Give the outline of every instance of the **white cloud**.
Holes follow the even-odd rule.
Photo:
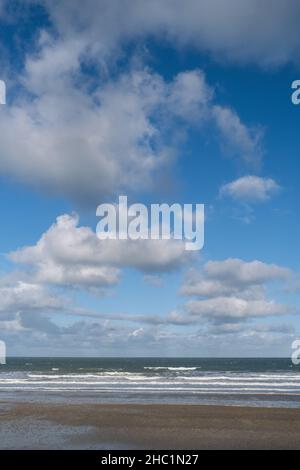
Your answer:
[[[284,315],[289,313],[289,310],[287,306],[281,305],[273,301],[262,300],[252,300],[235,297],[217,297],[217,298],[202,300],[197,300],[189,301],[186,306],[189,313],[193,315],[197,315],[207,317],[211,320],[222,321],[235,320],[239,321],[248,320],[251,318]]]
[[[124,34],[135,37],[143,33],[143,25],[148,24],[149,17],[143,15],[149,10],[150,15],[158,6],[155,1],[153,5],[130,2],[125,7],[123,2],[117,2],[113,8],[111,2],[89,1],[83,14],[81,2],[49,2],[48,6],[59,32],[54,36],[43,30],[35,51],[26,57],[25,66],[19,85],[18,92],[23,94],[13,96],[13,103],[0,112],[1,139],[0,144],[0,172],[22,182],[42,189],[56,195],[64,195],[79,203],[98,204],[102,198],[126,191],[137,191],[152,188],[156,181],[158,172],[167,178],[166,171],[180,152],[179,142],[189,126],[211,125],[218,130],[224,147],[244,161],[257,164],[262,157],[260,132],[245,125],[234,111],[215,102],[213,90],[208,84],[202,71],[197,70],[182,72],[169,81],[139,65],[133,60],[122,74],[112,66],[114,54],[111,48]],[[83,71],[86,64],[95,66],[95,74],[87,74]],[[159,17],[157,10],[150,25],[149,33]],[[126,21],[119,21],[126,10]],[[165,9],[169,11],[172,5],[166,2]]]
[[[260,283],[276,279],[285,279],[290,273],[289,269],[280,267],[280,266],[273,264],[267,264],[256,260],[249,263],[239,259],[228,259],[224,261],[210,261],[205,266],[205,271],[210,278],[221,279],[225,282],[237,282],[241,284],[252,284]]]
[[[291,313],[291,309],[287,306],[266,298],[268,284],[274,281],[286,281],[292,274],[290,270],[276,265],[263,263],[259,261],[248,262],[238,259],[228,259],[224,261],[211,261],[205,264],[202,273],[192,272],[187,278],[180,291],[182,295],[199,297],[199,299],[188,301],[185,306],[188,314],[198,316],[219,324],[246,321],[257,317],[285,315]]]
[[[277,280],[285,280],[289,278],[291,274],[291,270],[272,264],[267,264],[256,260],[251,262],[246,262],[239,259],[228,259],[223,261],[210,261],[205,264],[202,273],[192,271],[181,288],[181,295],[194,295],[204,297],[212,297],[236,295],[247,297],[260,297],[263,293],[262,289],[266,283]]]
[[[273,179],[269,178],[264,178],[256,176],[244,176],[234,181],[224,185],[221,187],[220,194],[225,196],[229,196],[236,200],[248,202],[264,202],[270,200],[271,197],[279,192],[281,188]]]
[[[275,66],[299,60],[299,49],[300,41],[298,31],[300,9],[298,0],[266,0],[262,2],[258,0],[188,0],[184,3],[180,0],[123,0],[119,2],[112,2],[108,0],[86,0],[84,9],[80,0],[69,2],[57,0],[41,0],[47,7],[60,34],[66,38],[72,38],[80,32],[85,41],[90,42],[94,53],[107,53],[121,43],[155,34],[179,47],[188,46],[209,52],[220,60],[228,60],[240,63],[252,63],[264,66]]]
[[[18,314],[12,321],[0,322],[2,334],[2,339],[6,341],[8,349],[12,354],[18,354],[39,355],[58,356],[67,355],[97,356],[123,354],[130,356],[135,354],[142,355],[155,355],[160,356],[167,353],[171,356],[175,356],[187,354],[210,357],[215,356],[221,352],[223,356],[266,356],[286,356],[290,350],[290,345],[296,334],[290,324],[255,324],[235,323],[215,324],[196,330],[194,324],[190,330],[182,329],[176,331],[165,325],[131,326],[98,320],[90,321],[76,321],[68,326],[58,326],[50,319],[45,316]]]
[[[88,227],[80,227],[78,217],[65,215],[58,218],[56,222],[42,236],[35,246],[27,247],[10,254],[10,259],[16,263],[28,265],[31,269],[34,282],[90,289],[95,289],[112,285],[118,282],[121,268],[130,267],[147,273],[168,271],[179,267],[189,259],[189,255],[185,250],[184,242],[176,240],[141,240],[135,241],[129,240],[99,240],[96,234]]]
[[[261,157],[259,146],[260,137],[248,129],[233,111],[213,104],[212,91],[206,82],[204,74],[197,70],[178,74],[172,82],[167,83],[158,75],[145,70],[131,72],[101,86],[92,94],[75,87],[72,81],[73,66],[63,60],[65,52],[57,58],[52,50],[51,67],[41,58],[33,60],[27,64],[28,73],[27,88],[39,96],[33,100],[26,99],[16,103],[0,114],[1,137],[0,144],[0,171],[26,183],[56,194],[63,194],[78,202],[98,204],[101,198],[129,190],[139,191],[153,186],[157,172],[169,166],[178,152],[178,141],[172,143],[178,132],[182,132],[186,122],[198,127],[204,124],[216,126],[221,135],[221,141],[243,160],[256,164]],[[229,119],[223,119],[222,115],[229,115],[233,123],[229,125]],[[78,61],[74,60],[74,68],[79,67]],[[46,78],[48,67],[50,77]]]
[[[65,195],[80,202],[91,202],[98,205],[101,197],[132,188],[136,190],[151,186],[153,172],[167,164],[174,154],[173,149],[165,145],[163,134],[163,124],[154,124],[153,117],[168,100],[170,87],[158,76],[145,72],[137,72],[121,77],[118,81],[103,85],[92,96],[77,88],[71,83],[71,72],[68,68],[67,78],[56,69],[56,77],[49,77],[50,85],[44,77],[43,60],[39,67],[43,73],[34,69],[34,76],[29,79],[33,91],[39,94],[38,98],[16,104],[0,114],[1,136],[0,147],[1,151],[0,172],[11,175],[21,181],[52,192]],[[194,105],[202,97],[194,96]],[[63,68],[66,65],[62,57]]]
[[[186,122],[198,126],[213,119],[211,99],[213,94],[202,72],[198,70],[180,73],[169,84],[160,76],[147,70],[138,70],[127,73],[109,82],[102,82],[98,76],[97,88],[92,93],[74,84],[74,75],[79,74],[80,62],[76,46],[73,53],[68,50],[68,44],[64,44],[65,49],[46,46],[40,56],[28,59],[25,85],[27,90],[35,95],[17,101],[0,114],[1,137],[0,146],[0,171],[26,183],[56,194],[62,194],[82,203],[98,204],[103,197],[129,190],[134,191],[149,188],[153,185],[157,171],[169,166],[178,152],[177,132],[182,131]]]
[[[223,139],[225,148],[227,148],[230,153],[245,162],[257,166],[260,164],[262,157],[261,140],[262,134],[260,130],[248,128],[244,123],[242,123],[240,118],[235,111],[225,107],[215,105],[212,110],[213,115],[215,119],[216,125]]]
[[[244,323],[225,323],[223,324],[214,324],[210,326],[208,330],[209,334],[214,335],[233,335],[236,339],[240,336],[245,338],[246,337],[260,336],[268,338],[270,334],[280,335],[282,338],[286,335],[295,335],[295,329],[293,325],[286,323],[261,323],[248,325]]]
[[[3,332],[11,332],[16,333],[23,332],[24,330],[24,328],[21,323],[19,314],[17,314],[15,318],[11,320],[4,320],[3,322],[1,318],[0,321],[0,329],[3,335]]]
[[[0,287],[0,294],[1,300],[0,311],[1,317],[10,313],[15,313],[18,311],[29,311],[33,312],[62,310],[62,299],[56,295],[51,293],[43,286],[36,284],[23,281],[18,281],[14,283],[12,282],[2,283]]]

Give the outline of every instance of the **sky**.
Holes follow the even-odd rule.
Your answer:
[[[300,198],[298,146],[300,107],[292,104],[292,82],[300,78],[300,6],[298,0],[152,0],[85,0],[84,5],[78,0],[0,0],[0,79],[5,81],[7,90],[6,105],[0,105],[0,202],[1,228],[0,243],[0,339],[6,342],[8,356],[154,356],[249,357],[291,356],[293,342],[300,334],[299,202]],[[205,246],[200,252],[187,252],[180,240],[98,240],[96,208],[103,203],[117,204],[120,195],[126,195],[130,204],[205,204]]]

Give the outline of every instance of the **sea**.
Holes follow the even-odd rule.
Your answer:
[[[0,402],[14,401],[64,403],[104,403],[115,404],[119,403],[150,404],[191,404],[278,407],[300,408],[300,367],[292,364],[291,359],[283,358],[225,358],[221,359],[211,358],[8,358],[7,365],[0,365]]]

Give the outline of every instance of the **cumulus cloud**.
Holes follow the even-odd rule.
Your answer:
[[[273,316],[288,314],[290,310],[286,306],[277,304],[273,301],[262,300],[253,300],[234,297],[220,297],[216,298],[203,300],[197,300],[189,301],[186,306],[190,314],[202,316],[214,320],[218,321],[220,320],[225,322],[234,320],[238,321],[247,320],[251,318]]]
[[[35,282],[78,288],[93,289],[101,288],[116,284],[119,279],[121,269],[125,267],[134,268],[145,273],[152,273],[172,270],[181,266],[188,258],[183,241],[173,240],[100,240],[95,233],[88,227],[79,226],[79,220],[77,216],[64,215],[58,218],[54,224],[44,233],[36,245],[23,248],[9,255],[11,260],[16,263],[26,265],[30,268]]]
[[[205,264],[201,274],[193,271],[189,275],[181,288],[181,295],[194,295],[204,297],[214,297],[228,295],[253,296],[261,295],[261,289],[266,283],[277,280],[285,280],[289,278],[292,272],[289,269],[272,264],[267,264],[257,260],[250,262],[246,262],[240,259],[228,259],[223,261],[210,261]]]
[[[262,157],[259,147],[260,136],[246,127],[234,112],[224,107],[214,105],[212,90],[207,83],[203,72],[197,70],[179,73],[172,82],[167,82],[160,76],[147,70],[136,70],[122,75],[115,80],[98,85],[93,94],[73,84],[73,75],[81,68],[75,47],[74,57],[66,51],[59,53],[51,48],[36,58],[27,61],[26,88],[37,97],[23,99],[0,113],[1,141],[0,171],[28,184],[59,194],[63,194],[78,202],[97,204],[102,198],[131,189],[137,191],[153,185],[157,171],[169,167],[177,153],[175,143],[177,131],[182,133],[185,123],[198,127],[205,124],[215,126],[220,132],[222,142],[244,161],[255,163]]]
[[[273,179],[254,176],[245,176],[238,179],[222,186],[220,192],[220,194],[224,196],[228,196],[236,200],[255,203],[265,202],[271,199],[271,197],[279,192],[281,188]]]
[[[276,265],[268,264],[257,261],[248,262],[238,259],[228,259],[224,261],[210,261],[204,265],[202,273],[192,271],[187,278],[180,291],[182,295],[198,297],[198,299],[189,301],[185,305],[187,312],[191,315],[196,315],[218,323],[228,323],[247,321],[252,318],[282,315],[288,314],[291,310],[285,305],[278,304],[275,300],[266,299],[266,287],[273,281],[286,281],[292,274],[290,270]]]
[[[18,334],[22,331],[21,342],[23,349],[34,352],[59,351],[83,354],[106,354],[126,348],[127,354],[154,350],[163,351],[196,351],[200,343],[206,352],[211,351],[215,355],[215,337],[224,354],[231,349],[226,337],[234,336],[240,348],[245,340],[251,350],[252,345],[262,348],[265,340],[272,345],[291,336],[294,332],[288,324],[284,326],[268,324],[249,325],[255,318],[278,317],[291,313],[290,307],[266,298],[264,287],[271,281],[283,281],[290,277],[290,270],[278,266],[255,261],[250,263],[235,259],[206,263],[201,274],[191,273],[182,289],[183,294],[197,297],[185,304],[184,309],[174,310],[166,315],[156,314],[104,313],[100,311],[77,307],[55,291],[51,291],[45,286],[51,284],[69,286],[86,287],[89,283],[81,269],[82,265],[115,262],[109,247],[104,256],[100,242],[88,227],[79,227],[77,217],[63,216],[47,231],[35,246],[26,248],[10,255],[13,261],[30,266],[26,281],[13,282],[13,276],[2,281],[0,293],[3,300],[0,313],[0,327],[9,346],[13,345]],[[68,268],[61,278],[52,278],[46,270],[50,264],[55,264],[56,268]],[[50,316],[62,313],[69,316],[68,326],[60,326]],[[118,262],[127,266],[128,259],[117,256]],[[75,280],[70,277],[68,269],[79,273]],[[16,280],[21,273],[15,274]],[[74,319],[80,317],[80,322]]]
[[[200,72],[188,72],[177,77],[174,83],[168,84],[159,76],[146,71],[136,71],[124,75],[117,80],[102,85],[92,95],[76,86],[72,82],[72,75],[80,65],[76,59],[74,66],[69,64],[70,58],[68,50],[57,57],[52,50],[49,58],[32,60],[27,65],[27,88],[37,95],[36,99],[22,100],[0,114],[1,135],[0,150],[1,148],[0,171],[16,178],[21,181],[52,192],[65,195],[77,201],[99,203],[101,198],[132,188],[138,189],[150,187],[156,170],[165,166],[171,162],[176,150],[166,143],[165,129],[170,142],[169,127],[173,119],[185,119],[197,115],[199,119],[206,100],[205,82]],[[162,115],[164,111],[168,117],[168,124],[153,118]],[[185,85],[188,89],[185,97]],[[65,54],[69,58],[65,62]]]
[[[143,5],[133,2],[123,3],[99,2],[89,1],[83,15],[81,2],[46,2],[57,34],[40,30],[40,38],[26,57],[21,78],[16,77],[19,86],[10,106],[0,111],[1,140],[0,145],[0,172],[22,182],[55,194],[64,195],[82,204],[98,204],[101,200],[119,192],[153,188],[158,172],[169,169],[180,150],[179,143],[187,127],[209,125],[218,130],[221,144],[228,150],[245,162],[257,164],[262,156],[260,131],[250,128],[244,124],[234,110],[216,103],[213,90],[202,71],[196,70],[182,72],[169,81],[132,60],[121,74],[113,65],[111,44],[117,45],[123,34],[131,33],[135,37],[143,32],[143,15],[153,8],[148,3]],[[164,8],[173,10],[178,17],[178,11],[167,2]],[[91,65],[96,70],[93,74],[84,72]],[[119,22],[125,10],[126,21]],[[131,15],[134,27],[130,33]],[[154,17],[159,19],[158,10]]]
[[[118,46],[121,42],[125,43],[133,39],[154,35],[167,40],[180,47],[188,45],[203,51],[207,51],[218,59],[241,63],[254,63],[265,67],[279,65],[299,60],[299,49],[300,41],[298,31],[300,9],[298,0],[267,0],[263,2],[256,0],[189,0],[185,2],[179,0],[124,0],[120,2],[112,2],[108,0],[87,0],[84,9],[80,0],[69,2],[57,0],[40,0],[46,6],[57,29],[66,38],[73,38],[80,32],[85,41],[90,42],[95,53],[106,52]]]
[[[15,283],[10,282],[0,286],[0,295],[1,299],[0,312],[2,318],[11,312],[14,313],[19,310],[29,312],[50,311],[61,310],[62,306],[62,300],[56,295],[51,293],[43,286],[37,284],[19,281]]]

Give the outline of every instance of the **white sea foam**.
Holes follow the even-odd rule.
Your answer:
[[[197,367],[165,367],[159,366],[161,367],[144,367],[145,370],[161,370],[178,371],[189,371],[196,370],[199,368]]]
[[[294,397],[300,396],[300,374],[297,370],[289,371],[260,372],[211,371],[204,371],[199,367],[147,366],[131,371],[118,368],[92,368],[87,370],[83,368],[79,368],[71,370],[61,367],[53,367],[37,369],[0,372],[0,392],[3,397],[5,391],[13,396],[22,396],[22,392],[34,399],[34,392],[46,397],[48,392],[51,397],[69,396],[84,398],[90,394],[104,400],[113,400],[115,395],[117,401],[124,400],[149,400],[148,395],[155,400],[155,394],[163,400],[168,400],[168,396],[176,397],[173,400],[184,400],[188,397],[194,397],[194,402],[199,403],[197,396],[233,396],[240,395]],[[299,399],[293,397],[294,401]]]

